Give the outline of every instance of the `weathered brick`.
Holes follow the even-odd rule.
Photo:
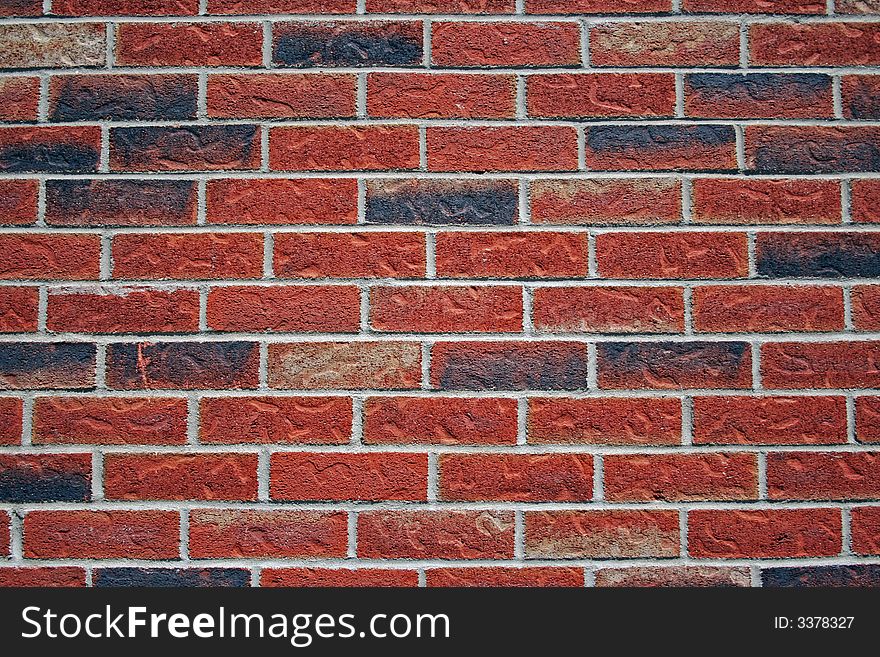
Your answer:
[[[672,116],[675,110],[675,82],[673,74],[661,73],[622,73],[592,74],[567,74],[533,75],[527,77],[527,105],[529,116],[543,118],[645,117]]]
[[[62,389],[91,389],[95,383],[96,347],[94,343],[70,342],[41,342],[37,343],[17,342],[0,342],[0,389],[8,390],[35,389],[57,390]]]
[[[279,171],[316,171],[397,170],[414,169],[419,166],[419,143],[418,128],[414,126],[369,126],[278,127],[271,129],[269,160],[271,169]]]
[[[0,224],[9,225],[23,225],[32,224],[36,221],[37,209],[38,182],[30,180],[1,180],[0,185]]]
[[[0,6],[0,16],[40,16],[43,12],[43,5],[42,0],[5,0]]]
[[[86,576],[85,569],[80,567],[11,567],[0,567],[0,587],[62,587],[66,588],[77,587],[86,587]]]
[[[512,172],[517,171],[570,171],[578,169],[577,134],[573,128],[567,127],[530,125],[510,127],[428,127],[427,132],[428,169],[432,171]]]
[[[695,223],[714,224],[839,224],[841,220],[841,204],[839,184],[835,181],[798,179],[745,179],[708,178],[693,180],[692,185],[692,218]]]
[[[620,14],[643,13],[665,13],[671,11],[672,7],[670,0],[526,0],[526,13],[531,14]]]
[[[751,587],[751,574],[747,567],[735,567],[731,568],[708,566],[675,566],[673,567],[640,567],[599,569],[595,575],[595,586],[600,587],[722,587]]]
[[[760,14],[826,14],[826,6],[822,0],[688,0],[684,0],[683,7],[687,12],[700,13],[719,13],[724,14],[737,13]]]
[[[426,583],[428,587],[478,587],[483,588],[492,587],[501,588],[524,587],[582,587],[584,583],[583,569],[572,567],[544,567],[496,567],[434,568],[426,570]]]
[[[0,454],[0,499],[4,502],[26,503],[45,502],[82,502],[91,500],[92,454],[44,454]]]
[[[826,565],[791,567],[782,567],[766,568],[761,570],[762,587],[880,587],[880,566],[869,564],[862,565]]]
[[[0,397],[0,445],[15,445],[21,443],[22,429],[23,401],[19,398],[5,397]]]
[[[860,15],[858,14],[872,15],[878,13],[878,5],[876,0],[841,0],[835,4],[835,13],[844,14],[851,14]]]
[[[170,127],[124,127],[112,128],[110,132],[110,169],[117,171],[203,171],[226,170],[252,170],[258,168],[260,162],[259,131],[255,125],[193,125]]]
[[[554,278],[586,276],[588,267],[587,234],[539,232],[443,232],[436,235],[436,268],[438,276],[452,278]]]
[[[734,278],[745,277],[748,273],[748,249],[747,238],[744,233],[679,232],[674,233],[646,232],[608,233],[598,235],[596,239],[596,254],[598,267],[603,277],[633,279],[681,279]]]
[[[414,570],[366,568],[351,569],[309,568],[262,568],[260,582],[260,587],[418,587],[418,572]]]
[[[516,86],[514,76],[507,75],[390,73],[370,73],[367,83],[367,113],[372,117],[384,118],[461,119],[491,119],[514,118],[515,108]]]
[[[86,288],[81,290],[50,294],[48,299],[47,318],[47,327],[49,331],[64,332],[97,333],[171,333],[199,332],[199,293],[195,290],[151,290],[135,288],[107,289]]]
[[[5,77],[0,80],[0,121],[25,121],[32,122],[37,119],[40,90],[39,77]]]
[[[349,118],[355,116],[355,75],[297,74],[252,74],[246,75],[217,74],[208,76],[207,97],[207,113],[212,118]]]
[[[880,170],[880,128],[872,126],[850,126],[838,127],[816,126],[747,126],[745,133],[747,168],[756,173],[805,173],[872,172]]]
[[[423,46],[422,25],[420,21],[374,21],[370,22],[294,22],[273,24],[273,63],[277,66],[302,68],[333,67],[420,66],[423,58]]]
[[[844,117],[851,119],[864,120],[873,120],[880,119],[880,79],[873,75],[853,75],[841,77],[841,85],[842,104]]]
[[[115,61],[117,65],[130,66],[256,66],[262,63],[262,27],[259,23],[237,22],[160,23],[140,22],[124,22],[117,25]]]
[[[855,180],[850,182],[851,200],[851,210],[852,220],[857,223],[880,223],[880,181],[871,179]]]
[[[91,180],[64,179],[46,181],[46,222],[51,225],[92,227],[111,226],[162,226],[195,225],[197,218],[197,195],[195,182],[187,180],[148,180],[96,179]]]
[[[828,388],[873,387],[880,386],[880,370],[870,364],[880,359],[880,342],[867,342],[848,341],[832,343],[808,343],[786,342],[763,344],[761,352],[761,375],[763,383],[769,388]]]
[[[274,267],[276,276],[288,278],[417,278],[424,275],[426,263],[424,234],[410,232],[366,232],[362,233],[283,233],[275,236],[274,251]]]
[[[100,128],[87,126],[69,127],[6,127],[0,128],[0,173],[21,173],[25,172],[48,173],[86,173],[96,171],[99,163],[101,146],[101,137]]]
[[[85,67],[104,66],[106,59],[106,45],[105,26],[100,23],[34,23],[32,24],[4,24],[0,26],[0,69],[41,68]]]
[[[356,5],[356,0],[248,0],[244,2],[240,0],[208,0],[208,10],[210,14],[247,14],[347,14],[355,13]]]
[[[853,321],[856,329],[861,330],[880,330],[880,286],[857,286],[852,289],[852,309]]]
[[[672,22],[618,22],[602,23],[590,29],[590,61],[594,66],[734,66],[739,64],[739,23],[712,21],[676,21]]]
[[[735,142],[735,132],[732,126],[707,125],[617,125],[587,126],[586,131],[586,165],[592,170],[661,170],[665,171],[686,170],[726,171],[736,169]]]
[[[480,0],[475,3],[470,0],[366,0],[366,9],[368,13],[447,14],[509,14],[515,11],[515,0]]]
[[[68,16],[108,16],[125,15],[148,16],[177,15],[197,15],[199,11],[199,0],[53,0],[52,11],[53,15]]]
[[[33,332],[37,330],[38,310],[38,289],[34,287],[0,287],[0,333]]]
[[[767,474],[768,494],[770,499],[785,500],[868,500],[880,497],[880,453],[876,452],[838,453],[806,452],[787,452],[783,453],[772,453],[767,456]]]
[[[113,278],[121,279],[164,280],[247,278],[260,278],[263,270],[263,236],[258,233],[197,233],[163,234],[134,233],[116,235],[113,240]]]
[[[853,551],[858,554],[867,555],[880,555],[880,507],[858,507],[851,510],[852,524],[852,537]]]
[[[880,45],[877,40],[880,33],[880,23],[860,22],[837,22],[809,23],[776,22],[772,23],[757,23],[749,27],[750,63],[757,65],[834,66],[859,65],[880,64]]]
[[[207,222],[213,224],[275,225],[280,224],[354,224],[357,219],[357,181],[352,179],[220,179],[207,181]]]
[[[707,332],[771,332],[794,331],[834,331],[844,329],[844,310],[842,289],[829,286],[749,286],[716,286],[696,287],[693,292],[693,315],[696,330]]]
[[[862,277],[868,278],[880,275],[880,233],[834,232],[799,232],[795,233],[769,232],[758,234],[756,244],[757,274],[770,278],[781,277],[827,278]]]
[[[533,296],[533,322],[536,329],[551,332],[617,333],[675,333],[684,331],[684,297],[682,288],[619,286],[592,286],[579,288],[567,287],[548,287],[535,289]]]
[[[530,23],[500,21],[491,23],[479,22],[439,22],[431,24],[431,63],[438,66],[474,67],[509,66],[576,66],[580,64],[580,36],[578,23],[572,22]]]
[[[196,118],[198,89],[197,75],[72,75],[56,76],[51,79],[49,90],[49,116],[52,121],[78,121],[183,120]]]
[[[856,397],[856,436],[859,441],[865,443],[871,443],[880,442],[880,397],[865,396]]]
[[[99,274],[100,241],[97,235],[16,233],[18,234],[0,234],[0,279],[81,280],[97,279]]]
[[[92,587],[179,587],[188,588],[195,587],[246,587],[250,585],[250,572],[242,568],[149,568],[121,567],[94,569],[92,577]]]
[[[685,113],[690,117],[727,118],[833,118],[832,84],[830,76],[810,73],[788,74],[772,74],[758,73],[748,74],[699,73],[685,75]]]

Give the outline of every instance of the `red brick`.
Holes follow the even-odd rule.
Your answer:
[[[10,533],[10,516],[4,511],[0,516],[0,556],[5,557],[10,555],[11,540]]]
[[[595,125],[586,127],[585,156],[587,167],[594,170],[651,171],[682,171],[691,170],[722,171],[735,170],[737,166],[735,153],[736,141],[734,129],[730,126],[704,124],[700,125],[668,124],[664,125]]]
[[[276,276],[290,278],[417,278],[424,275],[426,259],[424,235],[412,232],[367,232],[363,233],[282,233],[275,236],[274,268]]]
[[[163,234],[136,233],[115,235],[113,242],[113,276],[117,279],[141,279],[146,280],[185,279],[260,278],[263,270],[263,236],[256,233],[197,233]]]
[[[872,179],[854,180],[850,182],[851,196],[851,213],[853,221],[859,223],[880,223],[880,181]]]
[[[607,500],[617,502],[635,501],[754,500],[758,498],[758,481],[757,460],[755,455],[736,453],[695,453],[691,454],[656,454],[622,455],[609,454],[604,457],[604,495]]]
[[[432,64],[439,66],[471,66],[478,67],[501,66],[574,66],[580,64],[580,33],[578,24],[573,22],[533,23],[506,22],[441,22],[432,24],[431,45]]]
[[[574,558],[665,558],[679,556],[679,517],[677,511],[623,510],[603,510],[599,511],[571,511],[525,512],[525,552],[527,558],[567,559]]]
[[[516,89],[515,79],[510,75],[390,73],[370,73],[367,83],[367,111],[369,116],[382,118],[463,119],[491,119],[514,118]]]
[[[207,305],[207,321],[212,330],[248,332],[259,331],[349,333],[358,331],[360,320],[360,291],[354,286],[267,286],[236,287],[214,287],[209,294]]]
[[[666,398],[596,398],[588,399],[544,398],[531,398],[529,402],[528,421],[528,440],[530,444],[599,444],[622,445],[670,445],[679,444],[681,440],[681,404],[678,399]]]
[[[374,329],[381,331],[398,332],[453,333],[476,332],[518,332],[522,330],[522,292],[519,287],[485,286],[439,286],[431,287],[421,286],[399,287],[373,287],[370,292],[371,322]]]
[[[239,454],[201,453],[173,454],[106,454],[104,458],[104,490],[107,499],[133,500],[257,500],[257,455],[253,453]]]
[[[852,75],[841,77],[841,89],[843,113],[845,118],[860,120],[874,120],[880,118],[880,82],[874,75]]]
[[[38,289],[34,287],[0,287],[0,333],[32,332],[37,330],[37,323]]]
[[[726,0],[684,0],[683,5],[685,11],[697,13],[716,13],[729,14],[736,13],[759,14],[826,14],[826,4],[821,0],[735,0],[731,2]]]
[[[342,444],[347,443],[351,433],[352,417],[351,400],[339,397],[264,397],[227,397],[203,398],[200,403],[200,440],[205,443],[237,444],[242,443]]]
[[[880,386],[880,369],[870,364],[880,362],[880,342],[846,342],[831,343],[767,343],[762,346],[761,375],[764,385],[769,388],[830,388],[875,387]]]
[[[330,500],[337,501],[357,500],[364,501],[410,500],[415,501],[425,501],[427,497],[428,460],[426,454],[390,453],[372,453],[358,454],[305,452],[307,453],[274,453],[271,458],[270,497],[275,500],[312,501]]]
[[[372,171],[414,169],[419,166],[419,139],[417,126],[321,126],[317,127],[273,127],[270,132],[270,168],[277,171]]]
[[[543,331],[558,332],[613,333],[674,333],[684,331],[684,297],[682,288],[589,286],[580,288],[564,287],[549,287],[535,289],[533,299],[533,321],[536,328]]]
[[[0,184],[0,223],[7,225],[23,225],[32,224],[36,221],[37,207],[38,182],[34,180],[2,180]]]
[[[74,397],[39,397],[35,400],[34,413],[33,442],[37,444],[122,444],[169,445],[186,443],[187,425],[187,404],[184,398],[103,398],[78,396]]]
[[[427,134],[428,168],[432,171],[471,171],[475,172],[494,171],[504,172],[523,171],[572,171],[578,169],[577,136],[574,128],[551,126],[517,126],[508,127],[428,127]]]
[[[110,168],[114,171],[151,172],[156,171],[205,171],[228,170],[256,170],[260,163],[260,132],[257,126],[240,124],[234,125],[211,124],[204,125],[115,127],[110,129]]]
[[[368,511],[358,514],[358,557],[366,559],[497,559],[512,558],[514,549],[514,517],[512,512],[504,511]]]
[[[114,16],[123,15],[146,16],[182,15],[197,15],[199,11],[199,0],[53,0],[52,7],[52,14],[60,16]]]
[[[357,219],[357,181],[353,179],[228,179],[210,180],[207,184],[207,223],[256,225],[297,224],[354,224]]]
[[[304,342],[291,344],[270,344],[268,358],[269,381],[270,387],[288,389],[409,389],[418,388],[421,380],[421,348],[419,343],[411,342]]]
[[[751,510],[696,510],[688,513],[688,549],[691,556],[701,558],[797,558],[831,556],[839,554],[841,549],[841,514],[839,509],[800,509]]]
[[[265,568],[261,570],[260,587],[418,587],[418,572],[414,570],[361,568],[355,569],[301,568]]]
[[[782,179],[735,179],[713,178],[693,180],[692,200],[693,204],[692,214],[694,223],[722,224],[839,224],[841,220],[841,205],[839,183],[830,180]]]
[[[39,78],[33,77],[6,77],[0,80],[0,121],[36,121],[40,92]]]
[[[190,514],[189,551],[192,558],[253,558],[257,557],[276,558],[345,557],[347,545],[347,514],[343,512],[272,510],[211,509],[207,510],[193,510]]]
[[[721,397],[696,397],[693,401],[693,444],[792,445],[833,444],[845,443],[847,432],[846,406],[844,397],[760,397],[725,396]]]
[[[597,235],[596,250],[599,271],[603,277],[631,279],[679,279],[734,278],[745,277],[748,273],[748,248],[746,235],[742,233],[716,233],[706,232],[654,233],[641,232],[637,233],[610,233]]]
[[[369,444],[431,444],[450,445],[515,444],[517,435],[517,403],[512,399],[472,398],[454,398],[370,397],[365,404],[364,441]]]
[[[807,452],[770,453],[767,458],[767,472],[768,494],[770,499],[787,500],[866,500],[880,498],[880,452],[834,453]]]
[[[880,555],[880,507],[859,507],[851,510],[852,522],[852,542],[853,550],[856,554],[869,555]]]
[[[87,290],[49,294],[47,327],[50,331],[92,333],[174,333],[197,332],[199,328],[199,293],[195,290],[169,290],[121,289],[89,291]]]
[[[749,42],[752,64],[765,65],[827,66],[872,65],[880,63],[880,23],[825,22],[821,23],[778,23],[752,24],[749,29]]]
[[[655,178],[651,179],[619,179],[537,180],[530,185],[531,213],[533,222],[543,224],[626,225],[643,225],[677,223],[681,218],[681,184],[673,179]]]
[[[208,14],[250,15],[262,14],[354,14],[356,7],[356,0],[248,0],[244,2],[240,0],[208,0]]]
[[[670,0],[526,0],[525,6],[527,14],[624,14],[647,13],[668,13],[673,9]]]
[[[849,14],[860,15],[858,14],[871,15],[877,13],[877,6],[875,0],[839,0],[835,5],[835,13],[840,14]]]
[[[827,331],[842,330],[844,326],[843,294],[840,288],[828,286],[711,286],[695,288],[693,295],[693,308],[695,328],[699,331],[714,332],[756,332],[760,333],[790,331]]]
[[[865,396],[856,397],[856,436],[859,441],[865,443],[871,443],[880,442],[880,397]]]
[[[857,330],[880,330],[880,286],[866,286],[857,286],[852,289],[852,310],[854,325]]]
[[[675,75],[663,73],[614,73],[610,74],[567,74],[533,75],[527,77],[527,101],[528,113],[530,117],[553,118],[633,117],[673,116],[675,109]]]
[[[0,7],[0,16],[40,16],[43,12],[43,5],[42,0],[6,0]]]
[[[95,235],[65,234],[61,235],[41,234],[0,234],[0,279],[82,280],[97,279],[99,274],[100,239]]]
[[[520,454],[441,454],[439,460],[439,494],[441,499],[448,501],[524,501],[528,502],[553,501],[562,502],[592,500],[593,463],[591,454],[546,454],[542,455]]]
[[[0,127],[0,173],[44,172],[49,173],[86,173],[96,171],[99,163],[101,146],[101,135],[100,128],[93,126],[63,127],[50,126],[39,126],[35,127]]]
[[[76,558],[81,559],[168,559],[177,558],[179,551],[179,513],[171,511],[137,510],[84,511],[32,511],[24,517],[24,557],[42,559]]]
[[[505,588],[518,587],[582,587],[584,583],[583,569],[573,567],[493,567],[485,568],[472,567],[468,568],[433,568],[426,571],[427,587],[501,587]]]
[[[595,577],[595,586],[601,587],[751,587],[751,577],[749,568],[745,567],[728,568],[707,566],[676,566],[663,568],[659,567],[604,568],[597,571]]]
[[[786,74],[762,73],[739,74],[696,73],[686,75],[684,86],[686,116],[692,117],[745,118],[832,118],[834,113],[831,76],[809,73]]]
[[[355,76],[339,74],[218,74],[209,76],[207,90],[207,109],[209,118],[349,118],[355,116]]]
[[[78,567],[53,567],[49,568],[31,567],[2,567],[0,571],[0,587],[86,587],[86,576],[85,569]]]
[[[0,454],[0,498],[5,502],[31,503],[52,502],[88,502],[91,498],[92,466],[92,455],[88,453],[42,454]]]
[[[545,278],[584,277],[587,273],[587,234],[539,232],[443,232],[436,235],[436,267],[438,276],[456,278]]]
[[[22,427],[22,420],[23,404],[21,399],[6,397],[0,397],[0,445],[16,445],[21,443]]]
[[[480,0],[476,4],[470,0],[366,0],[366,9],[368,13],[444,14],[512,14],[515,9],[515,0]]]
[[[711,21],[676,21],[672,22],[616,22],[599,24],[590,30],[590,61],[595,66],[680,66],[739,65],[739,23]]]
[[[126,22],[117,25],[116,48],[116,64],[137,66],[256,66],[262,63],[262,26],[258,23],[209,22],[187,23],[166,23]]]

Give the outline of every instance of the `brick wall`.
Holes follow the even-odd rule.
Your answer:
[[[880,4],[872,0],[236,0],[0,0],[0,450],[0,584],[458,585],[880,584],[880,71]]]

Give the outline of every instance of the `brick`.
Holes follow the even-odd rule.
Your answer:
[[[880,234],[874,233],[841,232],[829,233],[813,232],[781,233],[758,233],[756,244],[757,271],[759,275],[772,278],[779,277],[835,278],[856,277],[875,277],[880,275]]]
[[[0,184],[0,223],[8,225],[23,225],[32,224],[36,221],[38,186],[37,181],[23,180],[2,180]]]
[[[662,116],[673,116],[675,109],[675,84],[674,75],[665,73],[612,73],[608,74],[566,74],[532,75],[527,78],[527,106],[529,116],[544,118],[647,117]]]
[[[428,587],[493,587],[497,588],[528,587],[582,587],[584,583],[583,569],[572,567],[546,567],[542,567],[434,568],[426,570],[426,582]]]
[[[671,9],[671,3],[667,0],[526,0],[526,14],[574,14],[620,14],[643,13],[668,13]]]
[[[760,14],[826,14],[826,5],[820,0],[735,0],[731,2],[720,0],[684,0],[683,6],[686,12],[701,13],[720,13],[724,14],[737,13]]]
[[[156,560],[176,558],[179,552],[179,513],[172,511],[138,510],[88,511],[31,511],[24,517],[24,557],[39,559],[75,558],[80,559],[141,559]]]
[[[856,554],[869,555],[880,555],[880,507],[860,507],[852,509],[851,513],[852,519],[852,536],[853,550]]]
[[[260,278],[263,270],[263,236],[257,233],[198,233],[162,234],[135,233],[116,235],[113,240],[113,277],[117,279],[171,280],[199,279],[204,280],[234,278]]]
[[[878,7],[876,0],[841,0],[835,7],[835,13],[846,14],[858,14],[871,15],[877,13]]]
[[[625,510],[602,510],[598,511],[526,511],[525,516],[525,558],[565,559],[578,558],[602,559],[651,558],[666,558],[679,556],[679,520],[677,511]]]
[[[873,120],[880,119],[880,80],[877,76],[869,75],[853,75],[841,77],[841,89],[843,113],[845,118],[860,120]]]
[[[366,454],[322,453],[308,452],[304,453],[273,453],[271,460],[270,496],[272,500],[314,501],[326,500],[339,501],[353,500],[370,501],[400,500],[405,501],[427,501],[428,458],[426,454],[390,453],[373,452]]]
[[[368,444],[505,445],[515,444],[517,435],[517,405],[515,400],[500,398],[439,398],[397,397],[371,397],[365,402],[364,442]]]
[[[690,341],[685,342],[605,342],[597,345],[599,387],[605,389],[677,389],[700,388],[751,388],[751,351],[747,342],[708,342]]]
[[[4,511],[0,517],[0,556],[5,558],[11,556],[11,521],[9,515]]]
[[[154,568],[114,567],[112,568],[98,568],[93,571],[92,586],[97,587],[230,587],[246,587],[250,585],[250,572],[242,568]]]
[[[377,224],[417,225],[512,225],[518,222],[518,186],[515,181],[507,180],[412,179],[366,180],[366,198],[365,217],[366,223]]]
[[[291,389],[409,389],[418,388],[421,380],[421,346],[416,342],[306,342],[290,344],[270,344],[268,357],[269,385],[274,388]]]
[[[830,22],[818,23],[759,23],[749,26],[750,61],[754,65],[836,66],[857,65],[870,65],[880,63],[880,47],[877,40],[880,33],[880,23],[860,22]]]
[[[199,13],[198,0],[124,0],[120,2],[116,0],[53,0],[52,11],[53,15],[68,16],[108,16],[125,15],[148,16],[177,15],[195,15]]]
[[[0,445],[16,445],[21,443],[22,431],[22,424],[23,404],[21,399],[8,397],[0,397]]]
[[[0,279],[80,280],[97,279],[99,274],[100,242],[98,236],[71,234],[58,235],[32,233],[28,234],[19,233],[15,234],[0,234]]]
[[[198,90],[198,79],[196,75],[67,75],[51,77],[49,92],[49,118],[53,121],[82,121],[183,120],[196,118]]]
[[[573,342],[438,342],[432,347],[431,370],[431,384],[433,388],[444,390],[576,390],[586,388],[588,361],[586,344]]]
[[[0,587],[62,587],[66,588],[77,587],[86,587],[86,576],[85,569],[78,567],[51,567],[47,568],[35,567],[2,567],[0,571]]]
[[[459,560],[512,558],[514,549],[514,514],[508,511],[368,511],[358,514],[357,520],[358,542],[357,549],[359,558],[370,559],[454,559]]]
[[[272,49],[273,63],[277,66],[302,68],[325,67],[355,67],[418,66],[423,62],[423,44],[422,25],[421,21],[359,21],[355,22],[302,22],[274,23],[272,33],[273,38]]]
[[[284,171],[374,171],[416,169],[419,165],[419,145],[418,128],[414,126],[384,126],[358,126],[278,127],[270,130],[269,162],[271,170]]]
[[[603,277],[631,279],[683,279],[736,278],[745,277],[748,273],[747,235],[740,233],[683,232],[676,233],[639,232],[635,233],[607,233],[596,236],[596,254],[599,270]]]
[[[580,64],[580,37],[578,24],[574,22],[535,23],[507,22],[450,22],[432,23],[431,28],[431,63],[437,66],[471,67],[512,66],[576,66]]]
[[[200,126],[144,127],[124,127],[112,128],[110,132],[110,168],[115,171],[139,172],[168,171],[255,170],[260,164],[259,130],[253,125],[213,125]]]
[[[841,549],[841,510],[828,508],[816,509],[792,509],[752,510],[696,510],[688,512],[688,550],[691,557],[723,559],[803,558],[838,555]]]
[[[734,567],[730,568],[709,566],[676,566],[672,567],[640,567],[599,569],[595,575],[595,587],[648,587],[652,588],[663,587],[751,587],[751,571],[745,567]]]
[[[693,401],[693,444],[768,445],[804,445],[845,443],[847,434],[846,405],[844,397],[808,396],[786,397],[782,396],[766,397],[725,396],[721,397],[695,397]]]
[[[536,180],[530,184],[531,216],[533,223],[546,224],[625,225],[643,225],[677,223],[681,218],[681,189],[679,181],[663,178],[641,179],[596,179],[559,180]]]
[[[559,502],[590,501],[593,495],[593,456],[586,454],[545,454],[541,455],[521,454],[485,454],[442,454],[439,458],[439,498],[445,501],[521,501],[528,502],[555,501]]]
[[[213,14],[311,14],[355,14],[356,0],[249,0],[245,3],[241,0],[208,0],[208,13]]]
[[[827,331],[842,330],[844,326],[844,312],[842,289],[828,286],[750,286],[711,286],[694,288],[693,297],[693,316],[696,330],[708,332],[746,332]]]
[[[256,388],[258,381],[259,349],[255,342],[167,342],[159,343],[141,342],[109,345],[107,351],[107,379],[109,387],[120,390],[205,389],[227,389]]]
[[[347,443],[351,432],[353,414],[351,400],[339,397],[209,397],[200,399],[200,441],[204,443],[238,444],[244,443],[339,444]]]
[[[40,87],[39,78],[35,77],[4,77],[0,81],[0,121],[27,121],[32,122],[37,120]]]
[[[248,500],[253,501],[257,499],[257,454],[251,453],[242,454],[200,453],[174,454],[114,454],[104,455],[104,490],[106,499],[121,500]]]
[[[374,287],[370,291],[370,323],[375,330],[390,332],[446,333],[483,332],[520,332],[522,328],[522,291],[520,287],[497,286],[447,286]]]
[[[156,445],[180,445],[187,442],[187,404],[185,398],[135,398],[113,397],[108,398],[77,396],[73,397],[39,397],[34,401],[33,440],[36,444]]]
[[[51,225],[62,226],[102,227],[107,226],[162,226],[195,225],[197,218],[197,194],[195,182],[187,180],[129,180],[113,179],[73,180],[46,180],[46,222]]]
[[[38,289],[34,287],[0,287],[0,333],[33,332],[37,330],[37,323]]]
[[[819,74],[733,74],[700,73],[685,75],[685,114],[690,117],[728,118],[833,118],[833,107],[831,77]]]
[[[284,233],[275,235],[274,252],[274,268],[276,276],[288,278],[417,278],[425,274],[425,241],[424,234],[397,232],[391,233],[369,232],[365,233]]]
[[[681,404],[679,400],[670,398],[533,398],[529,398],[528,407],[527,434],[529,444],[596,444],[619,445],[673,445],[681,443]]]
[[[572,171],[578,169],[577,136],[573,128],[567,127],[530,125],[510,127],[428,127],[427,132],[428,169],[432,171],[514,172],[519,171]]]
[[[87,288],[66,293],[53,293],[48,296],[47,327],[49,331],[89,333],[174,333],[199,332],[199,293],[195,290],[142,290],[135,288],[91,291]]]
[[[86,173],[96,171],[100,157],[101,143],[100,128],[84,126],[63,128],[39,126],[40,127],[0,127],[0,173],[11,173],[34,172],[41,173]]]
[[[861,396],[856,398],[855,402],[856,406],[856,436],[859,441],[865,443],[871,443],[880,442],[880,397]]]
[[[484,0],[474,3],[469,0],[366,0],[366,9],[368,13],[465,14],[512,14],[515,9],[515,0]]]
[[[684,331],[684,297],[682,288],[589,286],[577,288],[571,287],[546,287],[533,290],[533,324],[538,330],[552,332],[615,333],[675,333]]]
[[[777,500],[868,500],[880,497],[880,452],[836,453],[806,452],[768,453],[767,460],[767,481],[769,498]]]
[[[345,557],[347,540],[347,514],[343,512],[272,510],[267,511],[239,509],[198,509],[190,512],[189,548],[191,557],[198,559],[209,558],[284,558]]]
[[[31,454],[0,454],[0,498],[3,502],[24,503],[53,502],[82,502],[91,500],[91,454]]]
[[[95,384],[96,346],[91,343],[65,342],[42,342],[38,343],[16,342],[0,342],[0,389],[8,390],[37,389],[55,390],[66,389],[91,389]]]
[[[316,74],[297,75],[254,74],[246,75],[217,74],[208,76],[207,97],[207,116],[218,118],[349,118],[355,116],[355,76]]]
[[[467,119],[498,119],[515,117],[516,86],[514,77],[509,75],[388,73],[370,73],[367,82],[367,112],[369,116],[378,118]]]
[[[584,277],[588,274],[587,234],[539,232],[443,232],[436,235],[436,268],[438,276],[450,278],[545,278]]]
[[[0,7],[0,16],[40,16],[43,12],[43,4],[41,0],[5,0]]]
[[[207,181],[207,222],[213,224],[274,225],[291,224],[354,224],[357,219],[357,181],[352,179],[219,179]]]
[[[613,22],[600,24],[590,29],[590,61],[595,66],[735,66],[739,64],[739,27],[737,23],[714,21],[676,21],[672,22]]]
[[[259,23],[237,22],[160,23],[140,22],[124,22],[117,26],[115,59],[118,66],[259,66],[262,61],[262,27]]]
[[[606,455],[603,460],[604,470],[604,498],[613,502],[644,501],[741,500],[756,500],[758,496],[758,480],[757,459],[755,455],[738,453],[694,453],[690,454],[672,454]]]
[[[841,220],[841,205],[839,184],[835,181],[825,180],[789,179],[740,179],[708,178],[693,180],[692,185],[692,218],[695,223],[714,224],[839,224]]]
[[[211,330],[249,332],[256,331],[354,333],[358,332],[360,321],[360,291],[354,286],[247,286],[214,287],[209,294],[207,304],[207,323]]]
[[[880,286],[857,286],[852,289],[852,312],[855,328],[859,330],[880,330]]]
[[[850,184],[851,194],[851,210],[852,220],[857,223],[880,223],[880,181],[868,179],[869,180],[852,180]]]
[[[769,388],[828,388],[877,387],[880,383],[880,371],[869,365],[880,358],[880,343],[848,341],[833,343],[767,343],[762,346],[761,375],[764,385]]]
[[[86,67],[104,66],[106,59],[106,45],[105,26],[100,23],[36,23],[32,24],[0,24],[0,69]]]
[[[757,173],[807,173],[870,172],[880,170],[880,128],[872,126],[852,126],[838,127],[816,126],[747,126],[745,133],[747,169]]]
[[[262,568],[260,582],[260,587],[418,587],[418,572],[414,570],[368,568],[349,569],[323,568]]]
[[[766,568],[761,570],[762,586],[770,588],[785,587],[880,587],[880,566],[869,564],[859,565],[825,565],[794,567],[784,567]]]
[[[595,170],[651,170],[674,171],[680,170],[721,171],[733,170],[737,168],[735,152],[736,142],[733,126],[708,125],[620,125],[590,126],[586,127],[586,163],[588,168]]]

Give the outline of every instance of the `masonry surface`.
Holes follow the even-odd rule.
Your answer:
[[[880,586],[880,3],[874,0],[277,0],[0,0],[0,585],[324,586],[329,585],[446,586]]]

